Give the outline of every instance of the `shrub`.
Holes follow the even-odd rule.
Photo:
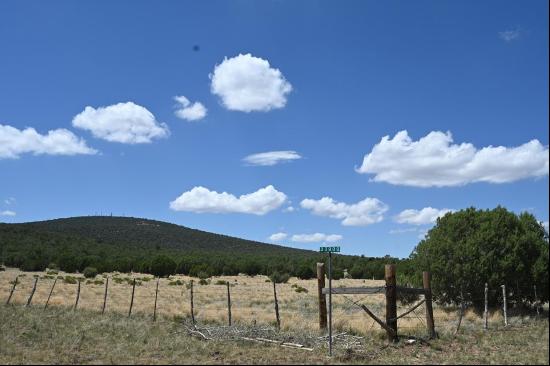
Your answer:
[[[169,257],[165,255],[159,255],[152,260],[150,268],[150,272],[154,275],[160,277],[164,277],[175,273],[177,265],[175,261]]]
[[[215,285],[226,285],[227,283],[227,281],[219,280],[218,279],[215,283]]]
[[[4,266],[0,266],[0,272],[3,271],[5,271],[6,270]]]
[[[168,286],[183,286],[184,284],[184,282],[178,279],[178,280],[173,281],[169,282]]]
[[[65,283],[70,284],[75,284],[77,283],[77,279],[75,277],[71,276],[65,276],[64,281]]]
[[[295,292],[300,293],[308,293],[308,290],[307,289],[302,287],[298,285],[296,285]]]
[[[300,267],[296,273],[297,277],[304,280],[311,279],[316,277],[316,274],[311,267],[311,266],[304,265]]]
[[[94,278],[97,276],[98,272],[96,268],[92,267],[86,267],[83,272],[84,277],[87,278]]]
[[[208,275],[206,272],[201,271],[197,273],[197,277],[201,280],[205,280],[208,279],[209,276]]]
[[[200,279],[199,282],[200,285],[208,285],[210,282],[208,280],[204,279]]]
[[[276,271],[275,272],[274,271],[270,277],[269,275],[271,282],[278,283],[287,283],[290,277],[290,275],[286,273],[282,274]]]
[[[49,275],[53,276],[58,274],[58,271],[54,270],[49,270],[48,272],[47,270],[47,275]]]

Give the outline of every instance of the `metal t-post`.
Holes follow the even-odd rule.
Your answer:
[[[333,253],[329,252],[329,261],[328,265],[329,281],[329,355],[331,358],[332,354],[332,262],[332,254]]]

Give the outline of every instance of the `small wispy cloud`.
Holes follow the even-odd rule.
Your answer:
[[[391,229],[388,233],[393,235],[396,234],[402,234],[406,233],[417,232],[419,228],[413,227],[409,228],[399,229]]]
[[[512,42],[510,41],[518,40],[521,36],[523,32],[522,31],[519,27],[516,27],[515,29],[499,32],[499,37],[503,40],[507,42]]]
[[[269,238],[269,240],[275,242],[280,241],[286,239],[288,235],[286,233],[280,232],[278,233],[272,234]]]
[[[9,197],[5,199],[4,202],[7,205],[11,205],[16,203],[16,199],[13,197]]]
[[[256,166],[272,166],[281,163],[297,160],[303,158],[295,151],[272,151],[268,152],[260,153],[249,155],[242,159],[246,164]]]
[[[0,211],[0,216],[9,216],[11,217],[16,216],[16,212],[9,210],[3,210],[5,211]]]

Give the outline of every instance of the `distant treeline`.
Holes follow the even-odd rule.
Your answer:
[[[87,267],[94,267],[100,272],[139,272],[157,275],[182,274],[204,277],[244,274],[251,275],[271,275],[275,272],[306,279],[316,277],[316,263],[326,261],[326,256],[319,253],[245,241],[240,239],[210,234],[168,224],[156,226],[157,236],[149,243],[140,241],[130,244],[122,227],[104,226],[109,220],[120,219],[102,217],[102,220],[90,219],[87,227],[83,224],[87,218],[79,218],[78,229],[62,220],[53,220],[46,225],[30,224],[0,224],[0,249],[1,259],[6,266],[17,267],[26,271],[41,271],[47,268],[55,268],[68,272],[81,272]],[[390,263],[402,263],[399,259],[390,257],[376,258],[357,256],[335,255],[333,260],[334,278],[342,278],[345,269],[354,278],[382,279],[384,275],[384,265]],[[166,228],[174,230],[174,226],[183,230],[187,230],[186,235],[202,235],[202,251],[193,246],[168,240],[163,243],[166,238]],[[142,233],[142,239],[151,235],[151,225],[149,221],[130,219],[134,221],[131,232],[134,239]],[[123,220],[124,225],[128,225],[128,220]],[[60,227],[69,234],[60,232]],[[216,243],[208,243],[209,238]]]

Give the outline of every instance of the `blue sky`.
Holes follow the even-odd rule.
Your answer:
[[[438,214],[471,206],[490,209],[500,204],[514,211],[531,211],[539,220],[548,222],[548,1],[521,1],[321,2],[314,1],[80,2],[4,1],[0,3],[0,222],[21,222],[82,215],[107,214],[152,218],[223,234],[316,250],[324,242],[341,244],[343,253],[407,257]]]

